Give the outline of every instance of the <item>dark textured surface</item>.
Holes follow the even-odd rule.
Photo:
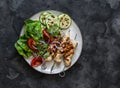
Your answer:
[[[120,0],[0,0],[0,55],[0,88],[120,88],[120,7],[119,3]],[[70,15],[75,21],[78,25],[80,27],[83,38],[83,50],[81,56],[76,64],[70,69],[66,72],[66,74],[65,78],[61,78],[57,75],[46,75],[38,72],[32,69],[17,52],[14,47],[14,44],[17,39],[24,22],[25,19],[30,17],[36,13],[43,10],[49,10],[47,9],[52,9],[61,11],[66,13]]]

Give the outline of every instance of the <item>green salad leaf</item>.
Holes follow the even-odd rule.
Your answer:
[[[48,28],[47,30],[50,34],[50,35],[54,37],[58,37],[60,34],[60,27],[59,29],[58,25],[54,25],[54,26]]]
[[[50,56],[50,55],[47,51],[43,56],[45,59]]]
[[[15,44],[15,48],[16,48],[19,54],[26,58],[32,55],[33,51],[30,49],[29,48],[27,45],[27,39],[24,35],[20,37]]]
[[[49,55],[50,54],[46,54],[48,50],[48,44],[39,44],[38,47],[38,54],[44,58],[47,58]]]
[[[42,29],[45,27],[39,22],[41,21],[27,19],[25,22],[25,36],[29,38],[30,37],[31,37],[35,40],[37,41],[43,39]]]
[[[18,53],[24,57],[28,57],[27,56],[24,51],[19,45],[18,43],[15,43],[15,48],[17,49]]]

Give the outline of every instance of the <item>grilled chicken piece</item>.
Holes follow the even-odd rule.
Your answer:
[[[65,52],[64,57],[67,57],[74,54],[74,49],[69,50],[66,54]]]
[[[71,60],[74,53],[74,51],[77,45],[77,42],[70,40],[71,39],[67,37],[67,38],[64,39],[62,44],[65,44],[65,47],[63,48],[64,54],[64,62],[66,67],[70,66],[71,65],[71,61],[73,60]],[[66,42],[65,43],[65,41],[66,41]]]
[[[63,54],[57,54],[55,58],[54,57],[54,61],[58,63],[59,65],[62,61]]]
[[[51,44],[53,45],[49,47],[48,51],[50,52],[51,56],[46,59],[46,61],[51,61],[53,57],[54,59],[54,61],[59,64],[63,61],[62,60],[64,61],[66,67],[67,67],[71,65],[71,61],[73,60],[71,60],[74,53],[75,47],[76,49],[77,43],[76,42],[71,40],[69,36],[66,35],[66,37],[62,39],[61,40],[60,42],[62,43],[57,45],[57,43],[53,44]],[[60,48],[61,46],[61,50]]]
[[[74,53],[75,48],[77,47],[74,47],[74,50],[72,48],[71,51],[66,53],[65,55],[64,62],[66,67],[69,67],[71,65],[71,61],[73,60],[71,60]],[[73,46],[77,46],[77,42],[76,44]]]
[[[71,65],[71,61],[72,55],[68,56],[70,57],[64,58],[64,60],[65,66],[68,67]]]

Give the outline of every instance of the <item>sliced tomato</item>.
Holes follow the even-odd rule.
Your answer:
[[[42,32],[43,32],[43,36],[46,42],[50,43],[54,40],[53,39],[47,31],[45,28]]]
[[[36,51],[37,50],[36,45],[36,44],[33,38],[29,38],[27,41],[27,44],[30,49]]]
[[[43,58],[39,56],[40,57],[34,57],[31,62],[31,66],[34,67],[36,67],[42,64],[43,62]]]

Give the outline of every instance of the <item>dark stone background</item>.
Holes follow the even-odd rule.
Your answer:
[[[0,0],[0,88],[120,88],[120,6],[119,2],[120,0]],[[61,11],[64,12],[68,14],[72,17],[79,27],[80,27],[83,38],[83,50],[81,55],[78,61],[72,68],[67,71],[66,70],[66,75],[63,79],[57,75],[46,75],[38,72],[32,69],[18,53],[14,47],[14,44],[18,38],[18,36],[22,27],[24,23],[24,20],[30,17],[40,11],[47,10],[50,9]]]

